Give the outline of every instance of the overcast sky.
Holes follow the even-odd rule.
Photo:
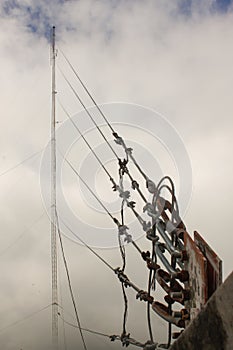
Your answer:
[[[110,120],[133,148],[137,160],[156,181],[164,174],[170,174],[175,182],[185,224],[189,233],[198,230],[223,260],[224,278],[232,271],[232,174],[233,52],[233,5],[230,0],[192,0],[117,1],[103,0],[58,1],[30,0],[2,0],[0,7],[1,24],[0,41],[1,78],[0,179],[1,192],[0,281],[0,343],[3,350],[49,349],[51,338],[51,306],[24,321],[27,316],[51,304],[50,232],[49,219],[45,209],[48,205],[44,193],[49,193],[46,178],[46,157],[40,152],[49,142],[51,105],[51,76],[49,36],[51,26],[56,25],[58,47],[58,63],[69,79],[76,82],[59,51],[61,47],[89,87],[98,103],[102,104]],[[83,326],[108,334],[121,333],[123,305],[121,288],[113,273],[83,247],[64,237],[64,245]],[[64,170],[63,187],[70,212],[60,203],[64,219],[94,246],[113,247],[115,240],[105,240],[109,232],[113,236],[115,231],[109,219],[83,186],[79,185],[67,166]],[[107,206],[118,215],[119,202],[111,191],[111,186],[81,141],[76,141],[77,136],[58,105],[57,127],[60,146],[64,152],[70,150],[70,157]],[[86,121],[81,107],[58,72],[57,77],[57,94],[69,113],[77,120],[111,171],[116,170],[112,155],[99,138],[91,123]],[[135,294],[129,290],[130,307],[128,329],[132,336],[142,341],[148,340],[145,304],[135,301]],[[133,247],[127,247],[128,259],[127,273],[141,288],[146,289],[147,271]],[[60,301],[64,308],[64,318],[74,324],[73,312],[63,267],[59,257]],[[122,344],[85,333],[88,349],[120,349]],[[79,332],[66,324],[66,347],[71,350],[82,348]],[[166,324],[153,315],[152,319],[155,339],[160,342],[166,341]],[[115,267],[121,264],[119,252],[116,248],[97,250]],[[62,322],[59,320],[60,349],[65,349]],[[12,171],[6,171],[37,152],[35,156]],[[142,234],[141,228],[132,221],[132,227],[139,238]],[[147,241],[142,238],[137,241],[144,247],[149,247]],[[110,131],[104,126],[104,131],[111,140]],[[134,174],[142,184],[144,182],[135,170]],[[90,106],[90,102],[82,92],[86,104]],[[76,88],[81,92],[80,86],[76,83]],[[100,117],[97,123],[104,124]]]

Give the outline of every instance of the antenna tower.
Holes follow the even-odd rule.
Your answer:
[[[52,101],[51,124],[51,252],[52,274],[52,340],[53,350],[58,349],[58,301],[57,278],[57,239],[56,216],[56,97],[55,99],[56,93],[55,66],[56,59],[55,38],[55,28],[53,25],[52,32],[51,42],[52,54]]]

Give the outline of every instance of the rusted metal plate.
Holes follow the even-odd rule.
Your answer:
[[[214,292],[222,283],[222,261],[197,231],[194,231],[194,241],[197,246],[198,246],[202,253],[205,257],[207,261],[207,275],[208,295],[209,299]]]
[[[185,304],[186,309],[190,311],[190,320],[194,319],[200,311],[204,306],[208,299],[207,282],[207,261],[200,250],[196,244],[187,232],[184,232],[184,242],[185,250],[187,251],[188,259],[185,263],[185,270],[187,270],[189,274],[189,282],[185,282],[185,289],[190,289],[190,293],[191,297],[190,300],[186,301]]]

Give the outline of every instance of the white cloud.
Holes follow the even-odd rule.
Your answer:
[[[232,64],[233,60],[232,39],[232,12],[214,12],[215,1],[190,1],[190,11],[188,6],[181,11],[181,2],[161,1],[57,1],[49,2],[28,0],[15,7],[16,1],[8,2],[8,15],[3,1],[1,5],[0,59],[1,63],[1,127],[0,134],[1,156],[0,172],[45,146],[49,137],[50,119],[50,83],[49,46],[44,34],[48,35],[48,26],[56,24],[58,42],[80,73],[98,102],[105,103],[112,101],[132,102],[153,108],[164,114],[180,134],[189,153],[193,170],[194,192],[188,212],[184,220],[189,230],[198,229],[224,260],[225,275],[232,270],[230,225],[232,194],[231,184],[232,172],[232,89],[233,83]],[[49,270],[49,225],[45,220],[32,230],[5,254],[1,269],[3,285],[1,296],[4,309],[0,316],[2,327],[38,309],[50,299]],[[82,319],[85,326],[106,332],[121,332],[122,311],[120,288],[112,275],[83,248],[65,240],[65,245]],[[0,177],[1,193],[2,232],[1,243],[2,248],[9,244],[40,215],[42,208],[39,184],[38,159],[7,175]],[[2,336],[1,344],[4,349],[29,346],[33,350],[48,346],[48,335],[45,331],[43,313],[27,334],[29,323],[11,328]],[[148,334],[140,330],[141,323],[145,327],[146,321],[139,316],[144,310],[142,305],[135,304],[132,295],[129,331],[136,329],[134,336],[145,340]],[[137,283],[145,280],[146,270],[133,250],[129,248],[129,275],[138,272]],[[58,75],[58,89],[66,107],[73,114],[81,109]],[[114,266],[119,264],[119,256],[116,250],[102,252]],[[75,331],[68,330],[70,337],[70,349],[76,348],[75,341],[80,341]],[[165,336],[165,325],[155,318],[155,328],[160,326],[161,342]],[[121,344],[108,342],[98,344],[103,348],[119,348]],[[90,349],[96,348],[95,339],[87,337]],[[64,294],[64,302],[71,311],[67,290]],[[70,76],[59,53],[58,60],[66,72]],[[58,107],[59,119],[65,119]],[[39,331],[45,335],[43,340],[37,335]],[[123,115],[116,122],[125,122]],[[141,320],[135,325],[134,320],[137,316]],[[45,315],[49,319],[49,311]]]

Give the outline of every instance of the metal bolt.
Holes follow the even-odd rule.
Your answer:
[[[170,295],[171,298],[174,299],[183,299],[183,292],[171,292]]]
[[[178,279],[182,282],[185,282],[189,280],[189,275],[188,271],[184,270],[181,270],[181,271],[174,273],[172,273],[172,278],[177,279]]]

